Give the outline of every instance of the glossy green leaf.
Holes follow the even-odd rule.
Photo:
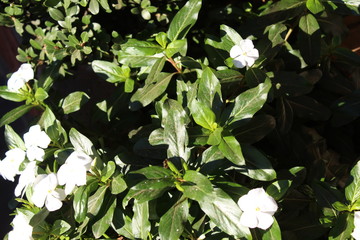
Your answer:
[[[132,232],[135,237],[135,238],[142,239],[147,239],[148,235],[149,231],[150,233],[151,225],[149,219],[149,206],[148,202],[143,202],[141,203],[135,200],[133,208],[134,214],[134,215],[131,222]]]
[[[7,88],[7,86],[0,86],[0,97],[2,98],[10,101],[19,102],[23,101],[27,99],[27,96],[23,95],[23,94],[10,91]]]
[[[113,177],[110,187],[111,193],[115,195],[119,194],[127,189],[127,185],[124,179],[122,174],[118,174],[117,176]]]
[[[180,40],[176,40],[168,44],[165,51],[166,56],[169,58],[173,57],[176,53],[178,53],[182,56],[185,56],[187,51],[187,43],[186,39],[182,39]]]
[[[250,87],[255,87],[262,83],[268,78],[266,74],[263,70],[258,68],[254,68],[252,67],[247,70],[245,74],[245,80]]]
[[[4,114],[0,120],[0,127],[11,123],[21,117],[29,111],[35,106],[32,105],[22,105],[8,112],[5,115]]]
[[[351,204],[355,203],[359,198],[360,200],[360,162],[359,160],[355,166],[354,166],[350,172],[350,176],[348,180],[348,183],[345,189],[345,194],[346,198]]]
[[[96,216],[99,212],[101,208],[104,201],[105,195],[108,188],[109,187],[105,185],[100,187],[99,187],[93,195],[89,197],[88,202],[88,213],[92,215],[90,216]]]
[[[53,225],[51,229],[50,233],[54,235],[61,235],[68,231],[71,227],[71,225],[65,221],[63,220],[56,220]]]
[[[63,110],[64,114],[67,114],[75,112],[81,109],[81,105],[82,106],[89,100],[89,96],[86,93],[79,91],[71,93],[63,100],[63,101],[61,106]]]
[[[273,24],[267,27],[265,31],[267,31],[269,40],[272,42],[272,47],[274,47],[277,45],[283,44],[284,42],[284,34],[287,29],[287,28],[284,24],[280,23],[276,23],[278,24]]]
[[[125,82],[128,77],[129,79],[130,75],[130,68],[126,66],[121,67],[114,63],[100,60],[96,60],[92,62],[92,66],[93,70],[107,81],[112,83],[121,82]]]
[[[99,4],[98,0],[90,0],[89,7],[89,11],[94,15],[98,14],[100,9],[99,8]]]
[[[35,93],[35,98],[40,101],[43,101],[49,97],[48,93],[42,88],[37,88],[36,92]]]
[[[191,103],[189,107],[191,111],[192,116],[197,124],[203,127],[212,131],[216,130],[217,125],[216,121],[215,123],[216,117],[214,113],[207,105],[202,102],[198,101],[195,98]]]
[[[266,192],[276,200],[280,200],[286,193],[287,191],[290,187],[292,182],[291,180],[279,180],[272,183],[266,188]]]
[[[63,21],[65,18],[63,13],[59,10],[55,8],[49,8],[49,14],[51,17],[52,18],[56,21]]]
[[[4,136],[6,143],[9,149],[14,148],[19,148],[25,150],[26,150],[26,148],[24,142],[20,136],[16,133],[10,125],[5,125],[5,129]]]
[[[75,190],[74,195],[73,206],[74,212],[74,216],[75,220],[79,223],[83,222],[87,214],[88,210],[88,204],[89,194],[97,187],[97,183],[96,180],[92,180],[92,181],[87,183],[87,185],[81,186]]]
[[[146,85],[142,88],[139,88],[134,94],[131,98],[130,108],[135,111],[150,104],[153,101],[162,94],[164,93],[174,74],[175,73],[169,74],[171,73],[162,73],[158,75],[158,77],[157,82],[153,82]]]
[[[148,55],[140,55],[133,52],[127,53],[129,52],[119,52],[118,55],[118,60],[121,64],[128,65],[128,66],[133,68],[140,67],[147,67],[152,65],[159,59],[163,57],[163,55],[162,54]]]
[[[234,123],[243,119],[252,118],[255,113],[260,110],[266,101],[268,92],[271,87],[271,82],[268,78],[265,82],[260,84],[256,87],[248,90],[240,94],[235,100],[234,104],[228,107],[225,111],[225,114],[231,110],[231,112],[228,118],[229,119],[227,125],[231,126]]]
[[[163,48],[159,45],[153,42],[147,41],[142,41],[135,39],[129,39],[126,43],[122,44],[121,47],[122,51],[133,54],[133,55],[146,56],[155,55],[153,54],[161,53],[163,50]]]
[[[123,201],[123,206],[125,207],[128,203],[129,200],[133,198],[136,199],[139,204],[140,204],[147,201],[155,199],[159,197],[168,189],[174,187],[174,180],[170,178],[164,178],[160,179],[153,179],[145,180],[139,183],[132,187],[124,198]]]
[[[325,10],[325,7],[320,0],[307,0],[306,3],[306,7],[312,12],[310,13],[316,14],[321,12]]]
[[[149,166],[136,171],[134,173],[142,174],[143,175],[148,179],[156,179],[167,178],[172,177],[172,171],[166,168],[161,167],[157,166]]]
[[[106,182],[114,173],[116,168],[115,162],[111,161],[109,161],[105,167],[106,168],[103,168],[101,175],[101,180],[102,182]]]
[[[246,175],[253,179],[263,181],[270,181],[275,179],[277,175],[276,176],[276,172],[273,168],[270,161],[266,158],[266,156],[254,147],[250,146],[243,146],[242,150],[245,158],[246,159],[246,163],[247,173],[245,172],[241,172],[241,173]]]
[[[245,165],[245,161],[240,144],[239,143],[234,136],[224,136],[218,147],[219,147],[219,149],[224,155],[228,160],[239,166],[243,166]]]
[[[180,239],[180,237],[182,234],[184,230],[184,225],[186,222],[188,218],[189,212],[189,204],[186,198],[183,197],[178,201],[162,216],[161,217],[159,223],[159,234],[161,239],[176,240]]]
[[[92,227],[92,231],[95,237],[96,238],[100,238],[107,230],[110,226],[112,222],[113,217],[115,208],[116,208],[117,199],[116,198],[112,198],[112,202],[108,208],[107,207],[105,215],[101,218],[101,219],[94,223],[94,224]]]
[[[352,233],[354,229],[354,218],[351,213],[347,212],[344,212],[340,213],[335,222],[335,226],[330,230],[329,235],[329,240],[345,240],[350,239]]]
[[[203,71],[201,78],[199,81],[198,89],[198,93],[197,97],[199,101],[207,105],[207,107],[212,109],[216,115],[217,114],[221,111],[221,108],[223,104],[221,88],[220,82],[210,68],[205,68]]]
[[[182,179],[186,181],[183,185],[182,183],[182,187],[184,190],[184,196],[199,202],[201,202],[207,195],[212,193],[214,189],[209,179],[205,176],[199,172],[191,170],[187,170],[189,171],[186,171]]]
[[[190,29],[195,23],[198,17],[198,14],[200,10],[201,6],[201,0],[189,0],[185,5],[185,6],[180,9],[172,20],[169,27],[167,34],[168,38],[172,41],[181,39],[185,38],[186,35]]]
[[[71,142],[74,147],[75,150],[78,150],[83,152],[89,155],[94,155],[93,150],[93,145],[91,141],[85,136],[79,132],[74,128],[72,128],[71,130],[70,128],[69,137]]]
[[[167,152],[168,158],[175,157],[179,157],[186,161],[190,158],[190,149],[187,147],[188,143],[188,134],[186,128],[186,124],[188,116],[185,111],[182,107],[179,102],[169,99],[164,102],[162,110],[162,125],[164,129],[164,140],[168,145],[168,150]]]
[[[277,221],[274,218],[274,221],[270,228],[266,230],[262,237],[262,240],[280,240],[282,239],[281,230]]]
[[[158,58],[156,62],[152,65],[151,69],[145,81],[145,85],[146,84],[154,83],[158,81],[158,77],[161,75],[161,71],[163,70],[166,60],[166,58],[164,57],[160,58]]]

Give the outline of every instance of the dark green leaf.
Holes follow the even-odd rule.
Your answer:
[[[205,198],[206,198],[208,194],[211,194],[214,190],[210,181],[208,178],[199,172],[191,170],[187,170],[182,179],[186,181],[185,182],[182,186],[184,190],[184,195],[189,198],[197,201],[200,202]]]
[[[167,178],[172,177],[172,171],[168,169],[162,167],[156,166],[149,166],[136,171],[133,173],[138,173],[143,175],[148,179],[156,179]]]
[[[271,164],[269,160],[258,150],[254,147],[250,146],[243,146],[242,150],[246,161],[247,173],[242,173],[244,174],[250,177],[250,178],[262,181],[270,181],[275,179],[276,177],[276,173]]]
[[[56,21],[63,21],[65,18],[63,13],[59,10],[55,8],[49,8],[49,14],[51,17],[52,18]]]
[[[301,17],[299,23],[299,27],[301,31],[298,33],[299,39],[299,46],[302,56],[307,64],[312,65],[318,62],[320,57],[321,49],[321,39],[320,28],[318,23],[315,17],[311,13]]]
[[[310,97],[306,96],[300,96],[296,97],[287,99],[289,103],[293,109],[296,115],[301,118],[314,120],[315,121],[325,121],[329,119],[331,115],[331,111],[324,105],[318,102],[314,99]]]
[[[169,29],[167,33],[168,38],[172,41],[185,38],[186,35],[190,29],[195,23],[198,17],[198,14],[200,10],[201,6],[201,0],[189,0],[185,5],[184,7],[180,9],[172,20],[170,24]]]
[[[80,223],[83,222],[87,214],[88,210],[88,201],[89,195],[97,186],[97,182],[96,180],[92,180],[92,181],[87,183],[87,185],[81,186],[77,189],[76,190],[74,194],[73,206],[74,212],[74,217],[76,221]]]
[[[264,71],[258,68],[250,68],[246,71],[245,76],[245,80],[250,87],[255,87],[259,85],[259,84],[264,82],[268,77]]]
[[[89,197],[88,204],[88,213],[92,215],[90,216],[96,216],[99,212],[101,208],[104,201],[105,195],[108,188],[109,187],[105,185],[100,187],[99,187],[93,195]]]
[[[71,93],[63,100],[63,101],[61,106],[63,110],[64,114],[68,114],[80,110],[81,106],[85,104],[89,99],[89,97],[86,93],[79,91]]]
[[[182,234],[184,230],[184,223],[187,221],[189,212],[189,204],[186,198],[183,197],[177,202],[160,218],[159,227],[159,234],[161,239],[176,240],[180,239],[180,237]]]
[[[8,112],[4,115],[2,117],[0,120],[0,127],[4,126],[5,125],[9,124],[16,120],[25,114],[29,111],[35,106],[32,105],[22,105]]]
[[[125,82],[128,77],[129,79],[130,75],[130,70],[128,67],[124,66],[121,67],[114,63],[100,60],[96,60],[92,62],[92,67],[94,71],[102,77],[106,79],[106,81],[113,83],[120,82]]]
[[[270,228],[266,230],[262,237],[262,240],[282,240],[281,231],[278,223],[275,218],[274,221]]]
[[[351,213],[347,212],[342,212],[338,217],[336,220],[335,225],[330,231],[329,234],[329,240],[345,240],[350,239],[352,233],[354,229],[354,218]]]

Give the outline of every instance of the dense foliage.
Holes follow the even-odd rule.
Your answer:
[[[17,59],[25,64],[8,79],[8,86],[0,86],[0,97],[21,104],[0,118],[0,127],[5,126],[5,139],[9,148],[0,164],[0,173],[6,179],[19,182],[15,193],[19,204],[15,210],[14,229],[8,235],[9,239],[27,239],[157,239],[167,240],[188,239],[339,239],[360,238],[360,166],[358,162],[360,138],[359,109],[360,56],[340,45],[347,32],[342,20],[345,15],[360,15],[359,1],[353,0],[283,0],[278,1],[144,0],[0,0],[0,24],[15,29],[22,37]],[[9,124],[30,111],[31,120],[25,134],[15,132]]]

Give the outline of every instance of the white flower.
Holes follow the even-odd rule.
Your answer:
[[[25,153],[22,149],[18,148],[15,148],[10,150],[5,153],[6,157],[1,161],[0,162],[0,175],[2,175],[4,179],[8,180],[13,182],[16,175],[19,174],[19,168],[20,164],[24,161],[25,157]]]
[[[58,180],[60,185],[65,185],[65,194],[67,195],[71,193],[76,186],[81,186],[86,184],[86,173],[91,167],[91,163],[93,159],[84,153],[79,151],[74,151],[67,159],[65,163],[59,169],[57,173]]]
[[[12,74],[7,83],[7,86],[10,91],[18,92],[18,90],[22,88],[25,84],[25,83],[34,78],[34,72],[30,64],[26,63],[24,64],[22,64],[17,71]]]
[[[360,211],[355,211],[354,214],[354,225],[355,227],[353,233],[351,234],[354,239],[356,240],[360,240]]]
[[[45,203],[46,208],[50,211],[54,211],[60,209],[62,205],[62,200],[65,199],[65,194],[63,189],[57,188],[58,184],[56,174],[52,173],[47,175],[43,174],[38,175],[34,182],[33,189],[33,194],[30,200],[38,207],[43,207]]]
[[[26,215],[21,212],[18,212],[18,213],[13,220],[13,230],[9,232],[8,236],[8,240],[20,240],[18,239],[25,240],[33,240],[32,235],[33,227],[29,224],[29,220],[30,220]]]
[[[255,48],[254,47],[253,42],[249,39],[243,39],[245,40],[241,40],[239,44],[232,47],[230,51],[230,57],[233,58],[233,62],[236,68],[242,68],[246,66],[251,67],[254,63],[259,57],[259,53],[257,49]]]
[[[27,187],[32,184],[35,180],[37,172],[37,166],[35,161],[28,163],[25,168],[21,173],[18,183],[15,189],[15,196],[19,197],[21,195],[22,197],[25,192]]]
[[[251,190],[245,195],[241,197],[238,201],[239,206],[243,212],[240,219],[240,223],[246,227],[253,228],[257,227],[265,230],[269,228],[272,224],[274,220],[272,216],[274,215],[278,208],[276,201],[270,196],[265,192],[263,188],[257,188]]]
[[[48,135],[43,131],[41,131],[41,127],[39,125],[35,125],[31,127],[30,128],[28,132],[24,134],[24,139],[25,145],[27,149],[26,153],[29,160],[32,161],[36,160],[40,161],[44,161],[43,160],[45,153],[44,149],[46,149],[50,143],[51,141]]]

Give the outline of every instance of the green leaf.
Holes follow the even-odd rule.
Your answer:
[[[85,104],[89,99],[89,97],[86,93],[79,91],[71,93],[63,100],[61,106],[63,110],[64,114],[67,114],[75,112],[79,110],[80,110],[81,106]]]
[[[4,136],[6,143],[9,149],[14,148],[19,148],[21,149],[26,150],[26,148],[24,142],[20,136],[16,133],[10,125],[5,125],[5,129]]]
[[[210,68],[206,67],[203,71],[201,78],[199,81],[198,90],[198,94],[197,96],[198,100],[207,105],[207,107],[211,108],[213,112],[217,115],[221,110],[223,103],[220,82]]]
[[[71,142],[74,147],[75,150],[78,150],[83,152],[87,154],[88,155],[94,155],[93,149],[93,145],[91,141],[85,136],[79,132],[74,128],[71,128],[69,133],[69,137]]]
[[[163,54],[147,55],[140,55],[136,53],[132,52],[131,53],[122,51],[118,52],[118,61],[122,64],[127,65],[133,68],[141,67],[145,67],[152,66],[158,59],[163,57]]]
[[[16,120],[25,114],[29,111],[35,106],[32,105],[22,105],[8,112],[4,115],[2,117],[0,120],[0,127],[4,126],[5,125],[9,124]]]
[[[330,231],[329,234],[329,240],[345,240],[350,239],[352,233],[354,229],[354,218],[351,213],[347,212],[343,212],[342,211],[336,220],[335,225]]]
[[[205,198],[207,194],[211,194],[214,190],[212,185],[209,179],[205,176],[199,172],[191,170],[187,170],[183,176],[183,180],[185,180],[185,183],[181,185],[183,187],[184,191],[184,196],[194,200],[200,202]]]
[[[320,0],[307,0],[306,5],[306,6],[310,11],[311,13],[316,14],[321,12],[325,10],[325,7]]]
[[[135,81],[133,79],[129,78],[128,77],[125,81],[124,91],[127,93],[131,93],[134,89]]]
[[[126,66],[121,67],[116,64],[112,62],[104,61],[100,60],[96,60],[92,62],[92,68],[96,73],[102,77],[107,81],[113,83],[121,82],[125,82],[127,78],[131,77],[130,76],[130,68]]]
[[[48,98],[49,95],[48,94],[43,88],[37,88],[36,92],[35,93],[35,98],[39,101],[43,101]]]
[[[27,96],[23,95],[23,94],[10,91],[7,88],[7,86],[0,86],[0,97],[2,98],[10,101],[19,102],[23,101],[27,99]]]
[[[102,8],[106,10],[107,13],[110,13],[111,11],[110,7],[108,3],[108,0],[98,0]]]
[[[133,173],[136,173],[144,175],[147,179],[155,179],[168,178],[172,176],[172,171],[168,169],[162,167],[156,166],[149,166],[136,171]]]
[[[182,56],[185,56],[187,51],[187,41],[186,39],[182,39],[180,40],[176,40],[168,44],[168,45],[165,50],[165,53],[168,58],[170,58],[176,54],[177,53],[178,53]]]
[[[234,136],[224,136],[218,147],[219,147],[219,149],[224,155],[228,160],[239,166],[245,166],[245,161],[240,144],[239,143]]]
[[[292,182],[291,180],[279,180],[272,183],[266,188],[266,192],[276,200],[280,200],[286,193],[287,191],[290,187]]]
[[[100,187],[99,187],[93,195],[89,197],[88,204],[88,213],[91,214],[91,218],[93,216],[96,216],[99,212],[101,208],[104,201],[105,195],[108,188],[109,187],[105,185]]]
[[[89,7],[89,11],[94,15],[98,14],[99,12],[99,4],[98,0],[90,0]]]
[[[153,82],[145,85],[143,88],[139,88],[134,94],[131,98],[130,106],[131,110],[135,111],[150,104],[153,101],[162,94],[164,93],[167,88],[167,87],[175,73],[169,74],[171,73],[160,73],[158,76],[157,82]]]
[[[156,42],[158,43],[165,49],[168,42],[167,36],[166,33],[162,32],[161,32],[157,33],[157,34],[155,38]]]
[[[272,47],[274,47],[277,45],[283,44],[284,42],[284,36],[281,35],[287,30],[287,28],[284,24],[280,23],[276,23],[278,24],[273,24],[268,26],[265,30],[267,33],[268,31],[268,38],[272,43]]]
[[[104,167],[101,173],[101,181],[104,182],[105,182],[114,174],[116,167],[115,163],[113,161],[109,161],[106,166],[105,169]]]
[[[219,127],[217,128],[210,134],[208,139],[207,144],[212,145],[218,145],[220,144],[222,140],[222,136],[223,128]]]
[[[184,230],[184,225],[186,222],[188,218],[189,212],[189,204],[186,198],[183,197],[178,201],[160,218],[159,227],[159,231],[160,239],[176,240],[180,239],[180,237],[182,234]]]
[[[63,13],[59,10],[55,8],[49,8],[49,13],[50,17],[54,19],[56,21],[63,21],[65,18]]]
[[[98,184],[96,180],[92,180],[91,182],[87,182],[87,185],[81,186],[75,190],[73,203],[74,215],[75,220],[79,223],[83,222],[87,214],[88,210],[88,202],[89,194],[96,188]]]
[[[255,113],[260,110],[266,101],[268,93],[271,87],[271,81],[267,78],[264,83],[260,83],[257,87],[250,89],[242,93],[237,97],[235,99],[235,103],[232,105],[226,108],[222,117],[226,117],[229,111],[231,111],[227,124],[231,128],[238,121],[248,118],[252,118]]]
[[[50,233],[54,235],[61,235],[68,231],[71,227],[71,225],[65,221],[63,220],[56,220],[53,225],[51,229]]]
[[[315,17],[311,13],[301,17],[299,23],[299,27],[301,31],[299,32],[298,36],[299,48],[302,56],[307,64],[312,65],[316,64],[320,58],[321,52],[321,38],[320,27]]]
[[[133,198],[136,199],[139,204],[140,204],[147,201],[155,199],[159,197],[168,189],[174,187],[174,180],[171,178],[164,178],[160,179],[153,179],[145,180],[139,183],[132,187],[124,198],[123,201],[123,206],[125,207],[128,203],[129,200]]]
[[[126,43],[122,44],[121,47],[122,51],[136,55],[143,56],[148,56],[163,52],[164,49],[159,45],[153,42],[147,41],[142,41],[135,39],[129,39]]]
[[[122,174],[118,174],[117,176],[113,177],[112,181],[111,182],[110,189],[112,194],[117,195],[126,190],[127,189],[127,185],[124,179]]]
[[[172,20],[169,27],[167,34],[168,38],[172,41],[181,39],[185,38],[186,35],[190,29],[195,23],[198,17],[198,14],[200,10],[201,6],[201,0],[189,0],[185,5],[185,6],[180,9]]]
[[[355,166],[354,166],[350,172],[350,176],[348,180],[348,183],[345,189],[345,195],[347,200],[352,204],[354,204],[359,198],[360,200],[360,162],[359,160]]]
[[[276,177],[276,172],[273,168],[270,161],[258,150],[254,147],[250,146],[243,146],[242,150],[245,158],[246,159],[246,163],[247,173],[245,172],[241,172],[241,173],[246,175],[253,179],[263,181],[270,181],[275,179]]]
[[[282,238],[281,231],[278,223],[274,217],[274,221],[270,228],[266,230],[262,237],[262,240],[281,240]]]
[[[190,149],[187,147],[188,143],[188,134],[186,128],[186,124],[188,117],[185,111],[182,107],[180,103],[171,99],[169,99],[164,102],[162,110],[162,126],[164,129],[164,141],[169,145],[167,153],[168,158],[179,157],[186,161],[190,158]]]
[[[213,131],[217,128],[216,117],[214,113],[208,106],[201,102],[194,99],[191,103],[189,107],[190,107],[191,113],[196,123],[201,126],[212,131]]]
[[[100,238],[107,230],[110,226],[112,222],[114,213],[116,206],[117,200],[116,198],[112,198],[112,202],[108,208],[107,207],[105,215],[101,218],[101,219],[94,223],[94,224],[92,227],[92,231],[95,237],[96,238]]]
[[[133,235],[138,239],[147,239],[149,233],[151,229],[151,225],[149,220],[149,206],[148,202],[145,202],[141,203],[135,200],[133,208],[134,214],[134,215],[131,222],[132,230]]]

